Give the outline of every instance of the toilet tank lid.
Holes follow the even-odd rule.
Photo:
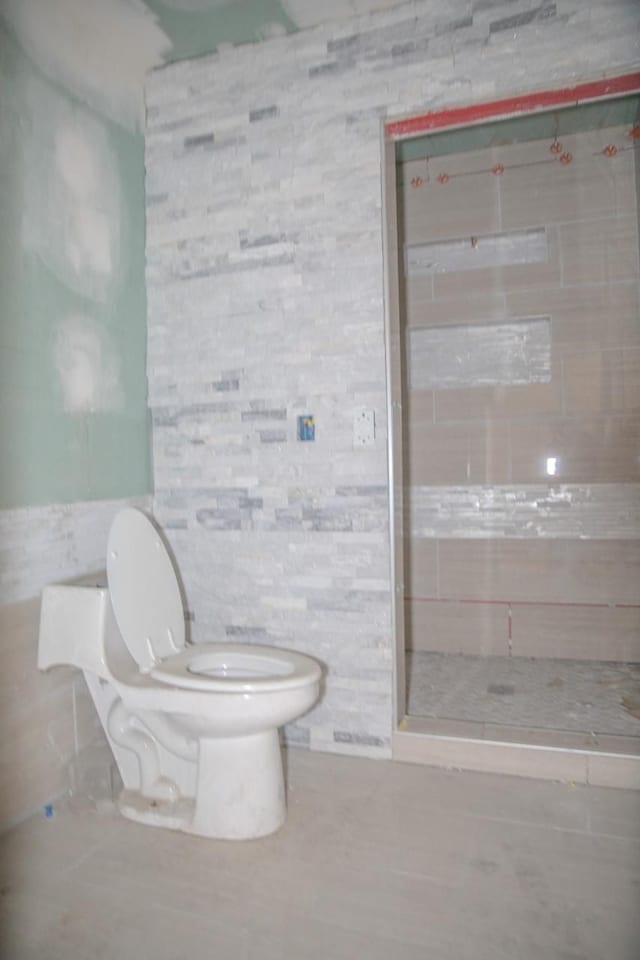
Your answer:
[[[178,580],[168,551],[159,533],[144,513],[134,508],[125,508],[116,515],[109,533],[107,549],[107,576],[113,610],[117,624],[130,653],[143,671],[151,670],[157,662],[180,651],[185,645],[184,613]]]

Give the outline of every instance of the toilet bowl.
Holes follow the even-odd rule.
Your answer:
[[[322,668],[314,659],[296,652],[259,645],[217,643],[187,644],[179,585],[168,552],[157,530],[143,513],[130,507],[117,514],[109,535],[107,554],[107,586],[53,585],[43,590],[37,666],[44,671],[55,665],[72,665],[82,670],[125,785],[118,802],[121,814],[140,822],[215,838],[248,839],[271,834],[283,824],[286,815],[285,792],[278,728],[307,712],[318,699]]]

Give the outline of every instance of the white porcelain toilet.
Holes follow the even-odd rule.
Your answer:
[[[117,514],[108,537],[107,586],[48,586],[43,592],[37,665],[44,670],[55,665],[71,665],[82,669],[125,785],[118,803],[123,815],[141,822],[215,838],[246,839],[267,835],[281,827],[286,815],[285,794],[278,728],[307,712],[319,697],[321,666],[308,656],[272,647],[221,643],[186,645],[183,608],[178,583],[168,552],[157,530],[142,512],[129,507]]]

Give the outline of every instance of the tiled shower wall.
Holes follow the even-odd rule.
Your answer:
[[[549,151],[550,139],[403,163],[399,196],[405,244],[420,250],[424,262],[432,250],[441,256],[440,266],[418,270],[409,264],[405,281],[409,381],[405,468],[409,508],[407,548],[409,574],[408,643],[413,648],[463,653],[640,660],[640,277],[634,144],[629,125],[561,137],[562,153],[573,158],[567,165]],[[526,232],[544,231],[547,255],[516,264],[479,268],[475,259],[487,234],[514,237]],[[433,241],[459,241],[459,261],[449,270]],[[421,337],[438,346],[439,368],[434,372],[420,350]],[[499,340],[501,330],[520,330],[519,340]],[[547,476],[547,458],[555,458],[556,476]],[[618,148],[614,157],[602,153],[609,144]],[[550,334],[546,347],[537,328]],[[471,368],[465,350],[477,361]],[[497,163],[505,172],[491,173]]]
[[[154,423],[155,513],[170,539],[183,577],[193,640],[230,638],[289,646],[316,655],[327,667],[325,694],[320,705],[287,732],[290,738],[313,748],[376,755],[389,754],[392,717],[392,638],[388,535],[381,187],[381,118],[627,69],[639,59],[638,9],[634,2],[442,2],[429,0],[377,15],[167,67],[151,76],[147,88],[147,199],[148,379]],[[353,449],[353,418],[360,409],[375,410],[378,432],[374,446]],[[316,415],[316,442],[296,441],[296,416]]]

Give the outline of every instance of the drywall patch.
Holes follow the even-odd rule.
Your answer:
[[[112,274],[114,265],[113,242],[118,225],[108,209],[109,203],[103,204],[102,197],[98,188],[97,167],[100,162],[90,144],[79,128],[58,130],[56,134],[55,168],[58,182],[64,185],[65,192],[70,200],[65,242],[66,254],[70,265],[77,275],[88,271],[107,278]]]
[[[67,318],[57,325],[54,348],[54,361],[64,408],[68,413],[117,411],[124,408],[124,393],[122,385],[119,359],[108,332],[91,318],[76,316]]]
[[[178,11],[191,13],[198,12],[206,12],[213,9],[229,5],[235,0],[159,0],[162,6],[166,8]]]
[[[299,29],[313,27],[326,22],[366,16],[375,12],[381,12],[404,4],[407,0],[327,0],[321,4],[315,3],[310,0],[283,0],[283,6],[287,14]]]
[[[33,78],[26,86],[25,104],[28,120],[24,149],[25,193],[22,227],[22,237],[25,248],[36,254],[68,288],[97,302],[104,302],[113,283],[118,280],[123,259],[123,212],[116,160],[104,125],[87,110],[74,104],[39,80]]]
[[[155,15],[140,0],[8,0],[3,0],[2,13],[11,24],[24,50],[48,77],[74,93],[96,110],[116,122],[133,130],[142,127],[144,116],[143,82],[148,70],[162,63],[171,48],[171,42],[158,25]]]

